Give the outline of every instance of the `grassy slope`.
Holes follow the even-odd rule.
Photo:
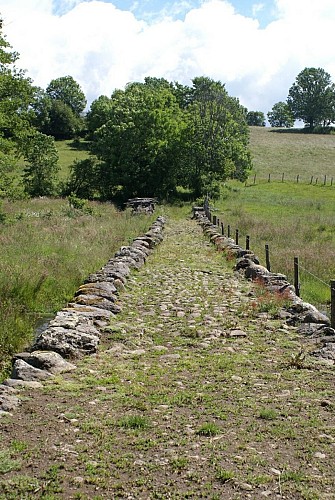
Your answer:
[[[257,180],[254,186],[252,174],[246,186],[235,182],[229,182],[224,192],[222,200],[216,204],[219,209],[219,215],[226,224],[230,224],[233,232],[238,227],[242,243],[246,235],[250,235],[252,248],[264,263],[264,245],[270,244],[272,271],[286,273],[293,283],[293,258],[298,255],[301,264],[309,273],[301,270],[301,292],[304,299],[324,309],[330,298],[330,291],[327,283],[335,277],[334,247],[335,243],[334,217],[335,213],[335,186],[331,186],[329,180],[325,186],[321,183],[310,185],[310,175],[326,174],[330,176],[335,173],[335,148],[335,136],[277,133],[265,128],[251,127],[251,147]],[[284,184],[280,181],[282,171],[286,172]],[[267,182],[269,172],[273,174],[271,183]],[[300,173],[300,181],[297,185],[296,177]],[[321,281],[316,280],[310,273],[317,276]],[[278,180],[274,181],[276,170]]]
[[[298,173],[301,180],[310,181],[312,175],[319,178],[319,182],[323,182],[325,175],[329,177],[335,177],[335,135],[326,135],[308,134],[296,132],[292,133],[281,129],[279,131],[275,129],[259,127],[250,127],[250,133],[251,149],[253,157],[254,171],[259,179],[267,179],[269,173],[274,178],[281,179],[282,173],[284,173],[287,180],[295,180]]]
[[[86,159],[89,155],[87,150],[85,141],[81,140],[78,144],[71,140],[65,140],[63,141],[57,141],[56,145],[59,155],[59,165],[60,169],[59,176],[60,180],[65,180],[68,175],[70,166],[74,161]]]

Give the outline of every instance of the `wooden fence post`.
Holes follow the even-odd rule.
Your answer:
[[[249,235],[246,235],[246,250],[250,250],[250,239]]]
[[[311,176],[310,185],[311,183],[312,185],[313,181],[314,176],[313,175]]]
[[[269,172],[268,177],[268,183],[270,183],[271,179],[271,175]]]
[[[331,177],[331,187],[333,184],[333,177]]]
[[[213,225],[216,225],[217,223],[217,218],[214,214],[213,216],[213,222],[212,220]]]
[[[284,173],[282,173],[282,182],[284,182]]]
[[[295,292],[298,297],[300,297],[300,292],[299,273],[299,261],[298,257],[294,257],[294,282]]]
[[[324,179],[324,187],[326,185],[327,177],[325,174]]]
[[[334,328],[335,328],[335,280],[331,280],[330,282],[331,290],[331,327]]]
[[[221,222],[221,232],[223,236],[224,234],[224,224],[225,223]]]
[[[239,231],[240,230],[236,229],[235,240],[236,245],[238,245],[239,241]]]
[[[221,219],[217,218],[217,226],[220,226],[220,220]]]
[[[269,249],[269,245],[267,244],[265,244],[265,248],[266,262],[266,267],[269,272],[271,271],[270,258]]]
[[[299,183],[299,173],[297,176],[296,182]]]
[[[255,186],[256,182],[256,174],[254,174],[254,179],[253,183]]]
[[[228,225],[227,228],[227,235],[229,239],[230,237],[230,225]]]

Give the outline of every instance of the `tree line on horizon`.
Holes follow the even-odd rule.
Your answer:
[[[321,68],[307,67],[297,75],[295,81],[289,90],[287,100],[275,103],[272,108],[267,114],[268,121],[272,127],[281,128],[290,128],[294,126],[295,119],[303,122],[307,130],[314,132],[318,131],[323,132],[335,122],[335,85],[331,80],[331,75]],[[248,124],[252,126],[266,126],[265,114],[260,111],[250,111],[247,116]]]
[[[173,199],[179,190],[186,190],[194,199],[208,193],[218,194],[220,183],[230,177],[245,181],[251,166],[251,156],[248,148],[249,126],[259,112],[251,112],[241,105],[238,99],[229,95],[223,83],[203,76],[194,78],[190,87],[161,78],[146,77],[143,83],[131,82],[122,90],[117,88],[110,97],[100,96],[92,103],[88,112],[84,113],[87,102],[80,85],[69,75],[52,80],[45,90],[35,86],[25,72],[15,67],[18,57],[2,34],[0,27],[0,197],[15,198],[27,196],[70,195],[91,199],[122,201],[135,196],[157,196],[163,199]],[[311,126],[334,122],[334,88],[329,75],[320,69],[306,68],[291,87],[285,109],[293,118],[302,119]],[[67,182],[57,186],[58,156],[55,140],[86,138],[90,154],[89,158],[73,163]],[[273,126],[288,126],[279,116],[284,110],[281,102],[272,108]],[[24,170],[18,168],[18,159],[24,159]]]

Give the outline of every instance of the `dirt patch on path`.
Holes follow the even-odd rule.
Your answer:
[[[333,482],[335,437],[335,426],[333,398],[334,371],[331,367],[313,363],[308,357],[299,367],[295,362],[302,346],[295,329],[270,316],[264,299],[254,295],[250,283],[237,278],[227,266],[222,255],[207,242],[195,222],[170,220],[166,228],[165,240],[140,271],[132,275],[122,296],[123,312],[117,315],[104,334],[102,347],[98,354],[83,359],[75,372],[44,383],[43,388],[21,392],[22,404],[13,414],[1,418],[0,471],[0,498],[129,499],[176,499],[191,498],[230,499],[260,498],[315,499],[335,498]]]

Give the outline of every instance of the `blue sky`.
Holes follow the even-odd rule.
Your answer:
[[[163,15],[168,15],[176,19],[183,19],[189,10],[199,7],[204,2],[201,0],[185,0],[177,1],[171,0],[167,1],[163,0],[101,0],[114,5],[121,10],[133,12],[136,17],[148,21],[152,21]],[[255,1],[245,0],[231,0],[230,2],[234,7],[237,13],[249,17],[256,18],[259,22],[261,27],[265,27],[270,22],[276,18],[276,6],[273,0]],[[80,2],[77,0],[53,0],[53,9],[56,14],[63,14],[69,11],[75,5]]]
[[[131,81],[143,81],[145,76],[161,77],[184,84],[191,84],[192,78],[204,75],[224,83],[230,95],[237,97],[249,110],[268,112],[276,102],[286,100],[289,90],[299,72],[306,67],[320,67],[328,71],[335,82],[334,34],[335,18],[335,0],[86,0],[1,0],[0,13],[4,21],[3,31],[14,50],[21,54],[17,67],[25,69],[36,85],[45,89],[52,79],[70,74],[80,84],[90,103],[101,95],[111,95],[115,88],[122,88]]]

